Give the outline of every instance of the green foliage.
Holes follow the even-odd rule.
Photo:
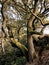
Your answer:
[[[17,57],[16,61],[16,65],[25,65],[26,63],[26,58],[24,57]]]
[[[23,57],[23,55],[19,49],[16,49],[14,52],[14,50],[10,52],[5,53],[7,54],[1,55],[0,56],[0,65],[25,65],[26,63],[26,59],[24,55]]]

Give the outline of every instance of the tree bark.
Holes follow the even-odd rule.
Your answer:
[[[34,22],[35,16],[33,15],[32,14],[27,24],[28,25],[27,28],[28,28],[27,33],[28,33],[27,37],[28,49],[29,62],[33,62],[33,58],[38,56],[36,56],[36,55],[34,46],[33,41],[32,35],[30,35],[29,30],[29,28],[32,28],[33,20]],[[39,13],[38,10],[37,5],[38,1],[35,5],[35,7],[33,13],[37,15]]]

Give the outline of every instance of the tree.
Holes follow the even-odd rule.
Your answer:
[[[16,44],[16,46],[18,46],[21,49],[23,50],[23,49],[27,51],[29,56],[29,62],[32,62],[33,61],[34,57],[38,58],[38,55],[36,54],[35,48],[34,48],[35,47],[33,42],[34,38],[38,41],[39,41],[39,38],[41,38],[44,37],[45,35],[43,35],[43,33],[39,33],[38,31],[39,31],[37,26],[39,26],[39,28],[41,28],[44,27],[49,24],[49,21],[45,20],[45,17],[48,17],[46,16],[46,12],[45,11],[47,11],[48,12],[49,9],[48,7],[49,5],[46,6],[45,4],[47,4],[49,2],[49,0],[21,0],[19,1],[19,0],[17,0],[15,1],[15,0],[8,0],[6,1],[6,0],[4,0],[2,1],[2,0],[0,0],[1,4],[2,4],[1,13],[2,13],[2,17],[3,17],[3,22],[2,22],[2,31],[4,35],[3,37],[3,40],[5,38],[6,39],[7,38],[10,43],[12,41],[14,44]],[[25,46],[19,42],[19,36],[21,35],[20,33],[20,29],[22,29],[24,25],[27,27],[27,45],[28,45],[28,49]],[[18,21],[20,21],[21,22],[19,26],[19,23],[16,22],[16,25],[14,21],[16,20],[16,18],[13,15],[14,19],[12,17],[11,18],[9,16],[11,16],[11,12],[9,16],[7,16],[7,13],[9,13],[8,9],[10,9],[11,8],[11,10],[10,11],[15,14],[15,16],[17,15],[18,16],[17,19],[18,19]],[[14,34],[15,34],[15,30],[17,33],[18,36],[16,38]],[[10,31],[12,35],[9,34]],[[26,34],[22,34],[22,37],[23,35],[26,35]],[[12,21],[13,23],[9,24]],[[20,18],[18,19],[18,17]],[[19,20],[19,19],[21,19],[21,20]],[[42,25],[42,27],[41,26]],[[6,30],[6,29],[8,29]],[[7,12],[6,11],[7,11]],[[5,13],[6,12],[6,13]],[[18,16],[19,15],[19,16]],[[46,22],[47,21],[47,22]],[[22,23],[23,23],[23,24]],[[37,23],[37,24],[36,24]],[[8,30],[8,31],[7,31]],[[17,31],[16,31],[17,30]],[[23,31],[22,31],[23,32]],[[19,34],[20,34],[20,35]],[[10,36],[11,36],[11,37]],[[16,39],[17,38],[17,39]]]

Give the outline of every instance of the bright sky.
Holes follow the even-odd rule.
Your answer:
[[[11,8],[7,11],[8,17],[16,20],[21,20],[21,17],[19,13],[14,9],[12,8],[14,7],[9,7]]]
[[[43,32],[43,34],[49,34],[49,25],[47,26],[46,26]]]

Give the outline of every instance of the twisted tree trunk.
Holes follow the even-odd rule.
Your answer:
[[[28,43],[28,52],[29,58],[29,62],[32,62],[34,57],[38,57],[37,56],[35,52],[33,41],[32,34],[30,34],[29,29],[29,28],[32,29],[32,25],[35,18],[34,14],[33,16],[32,14],[29,20],[27,25],[29,26],[27,27],[28,29],[27,41]],[[37,5],[38,1],[35,5],[35,7],[33,13],[37,16],[39,13]]]

